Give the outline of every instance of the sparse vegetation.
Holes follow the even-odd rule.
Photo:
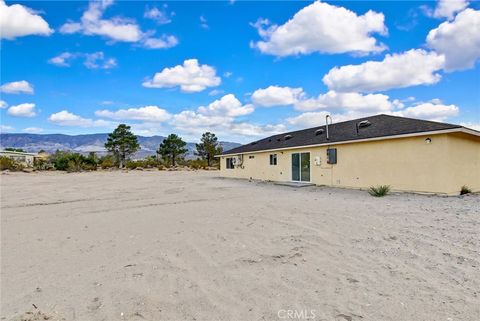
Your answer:
[[[40,159],[36,158],[34,161],[34,169],[37,170],[49,170],[54,168],[52,164],[50,163],[45,159]]]
[[[168,135],[160,145],[156,155],[152,155],[139,160],[133,160],[129,159],[132,155],[140,149],[137,138],[130,130],[130,126],[121,124],[109,135],[105,146],[109,154],[99,157],[93,152],[88,153],[88,157],[84,154],[67,151],[58,150],[54,153],[50,155],[44,155],[44,158],[35,158],[33,169],[37,170],[56,170],[72,172],[97,170],[97,168],[108,169],[116,167],[130,169],[147,168],[157,168],[161,170],[167,169],[178,166],[185,169],[211,169],[215,167],[219,168],[219,162],[215,160],[214,156],[221,153],[222,149],[215,134],[208,132],[204,133],[201,138],[200,143],[196,144],[196,150],[195,155],[199,157],[198,159],[185,159],[185,155],[188,151],[187,144],[182,138],[175,134]],[[22,170],[24,166],[7,157],[2,157],[0,164],[1,170]],[[20,152],[24,150],[20,148],[7,148],[4,150]],[[39,153],[46,153],[42,149]]]
[[[144,167],[144,163],[143,160],[127,160],[125,163],[125,168],[130,169],[142,168]]]
[[[463,186],[462,186],[460,191],[460,195],[464,195],[467,194],[472,193],[472,190],[468,187],[465,185]]]
[[[100,157],[100,159],[98,161],[99,166],[103,169],[107,169],[115,167],[115,160],[113,156],[111,155],[106,155],[102,157]]]
[[[21,163],[17,162],[12,159],[11,158],[2,156],[1,158],[0,156],[0,170],[20,171],[24,169],[24,167]]]
[[[208,163],[206,159],[197,159],[193,160],[189,160],[187,163],[187,166],[191,168],[196,170],[201,169],[205,169],[210,166],[208,164]]]
[[[85,170],[96,170],[97,166],[97,162],[95,157],[91,153],[88,158],[78,153],[65,152],[61,151],[57,151],[51,155],[50,160],[56,170],[60,170],[64,171],[73,172]]]
[[[388,185],[380,185],[378,186],[373,186],[369,188],[369,194],[375,197],[381,197],[386,196],[389,192],[390,190],[390,186]]]
[[[157,156],[147,156],[145,159],[141,160],[130,160],[126,162],[125,167],[129,169],[142,168],[157,168],[162,165],[160,161],[155,157]]]

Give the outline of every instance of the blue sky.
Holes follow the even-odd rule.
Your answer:
[[[1,132],[59,133],[74,134],[107,132],[120,123],[127,123],[140,135],[164,135],[175,132],[189,140],[196,140],[206,130],[214,131],[223,140],[245,142],[275,133],[300,128],[322,125],[326,114],[331,114],[334,122],[381,113],[458,123],[480,129],[480,80],[478,62],[480,55],[480,5],[460,0],[432,2],[401,1],[257,2],[204,2],[108,1],[100,2],[52,1],[0,2],[1,44]]]

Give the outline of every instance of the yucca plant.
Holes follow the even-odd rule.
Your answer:
[[[380,185],[378,186],[374,186],[370,187],[369,192],[369,194],[375,197],[382,197],[388,194],[390,190],[390,186],[388,185]]]
[[[468,187],[465,185],[461,187],[460,195],[463,195],[467,194],[472,193],[472,190]]]

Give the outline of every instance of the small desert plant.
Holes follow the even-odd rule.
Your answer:
[[[155,156],[147,156],[147,157],[141,160],[127,160],[125,164],[125,167],[129,169],[142,168],[153,168],[157,167],[162,164],[161,163]]]
[[[37,170],[48,170],[53,168],[53,164],[49,163],[46,159],[35,159],[34,162],[34,169]]]
[[[75,153],[58,151],[50,157],[51,164],[52,163],[57,171],[59,170],[71,172],[75,172],[85,170],[96,170],[97,166],[97,162],[95,158],[91,156],[86,157],[78,153]]]
[[[472,190],[468,187],[465,185],[463,186],[462,186],[460,191],[460,195],[464,195],[467,194],[472,193]]]
[[[21,163],[14,161],[16,160],[11,159],[8,157],[2,157],[4,156],[0,157],[0,170],[4,170],[19,171],[23,169],[24,167]]]
[[[100,167],[103,169],[106,169],[115,167],[115,160],[113,156],[111,155],[108,155],[101,157],[99,160]]]
[[[193,160],[189,160],[186,165],[193,169],[197,170],[199,169],[203,169],[207,168],[208,164],[207,160],[197,159]]]
[[[147,168],[151,168],[158,167],[161,163],[161,161],[155,156],[148,156],[143,160],[144,162],[144,166]]]
[[[66,157],[68,161],[66,170],[69,172],[77,172],[82,170],[85,159],[86,158],[82,155],[75,153],[73,154],[68,154]]]
[[[143,160],[127,160],[125,164],[125,167],[128,169],[145,168],[146,166],[146,162]]]
[[[388,194],[390,190],[390,186],[388,185],[381,185],[377,186],[373,186],[369,188],[369,194],[375,197],[382,197]]]

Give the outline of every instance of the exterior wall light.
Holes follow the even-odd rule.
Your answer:
[[[430,138],[426,138],[425,141],[426,144],[430,144],[432,141],[432,139]]]

